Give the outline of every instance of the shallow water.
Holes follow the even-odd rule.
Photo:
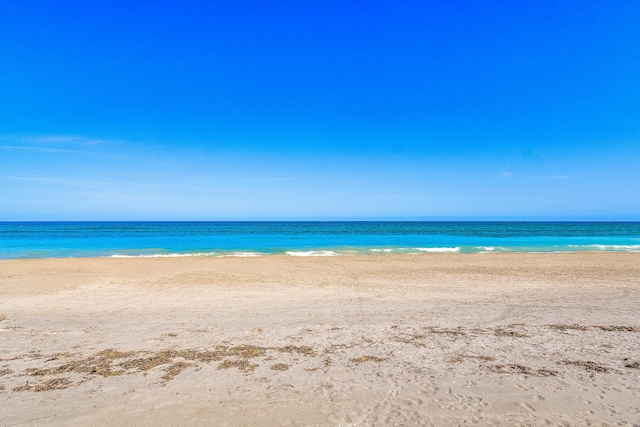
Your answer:
[[[359,254],[377,255],[399,253],[419,254],[440,253],[608,251],[640,252],[640,222],[384,222],[0,222],[0,258],[87,257],[124,256],[254,256],[281,254],[293,256],[329,256]]]

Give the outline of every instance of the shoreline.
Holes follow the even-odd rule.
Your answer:
[[[18,261],[41,260],[45,261],[64,260],[93,260],[116,259],[177,258],[211,259],[224,258],[258,258],[263,257],[276,258],[280,257],[287,258],[322,258],[345,257],[391,257],[414,256],[438,256],[509,255],[539,255],[586,254],[639,254],[640,250],[604,250],[600,249],[588,250],[529,251],[507,250],[492,250],[472,252],[453,250],[458,248],[427,248],[431,249],[417,252],[386,252],[382,250],[375,249],[362,252],[351,251],[347,252],[339,252],[339,250],[329,249],[290,250],[283,253],[244,251],[216,252],[199,252],[195,253],[183,252],[177,252],[158,254],[148,254],[132,255],[120,254],[89,256],[65,256],[0,258],[0,263],[8,261]],[[444,249],[442,250],[430,250],[432,249]],[[309,252],[317,252],[312,254]]]
[[[263,257],[71,258],[0,260],[0,336],[4,347],[0,362],[0,403],[6,410],[0,425],[238,425],[438,425],[471,422],[485,424],[606,423],[632,426],[640,414],[640,258],[640,253],[581,252],[577,253],[547,253],[445,254],[325,257],[267,256]]]

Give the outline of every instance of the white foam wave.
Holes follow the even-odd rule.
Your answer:
[[[259,257],[265,255],[261,253],[251,252],[233,252],[231,253],[226,253],[217,255],[217,257]]]
[[[199,253],[180,253],[158,254],[142,254],[138,255],[116,254],[110,256],[110,258],[165,258],[188,257],[258,257],[264,255],[264,254],[253,252],[237,252],[227,253],[205,252]]]
[[[434,253],[455,253],[460,251],[460,247],[437,247],[435,248],[415,248],[415,250],[417,250],[421,252]]]
[[[370,252],[379,252],[390,253],[394,250],[390,248],[385,248],[383,249],[370,249]]]
[[[341,255],[334,251],[324,250],[311,250],[309,251],[286,251],[285,254],[291,256],[301,256],[299,257],[308,256],[336,256]]]
[[[509,252],[509,249],[503,247],[487,246],[478,246],[473,248],[473,252],[475,252],[483,254],[490,253],[505,252]]]
[[[187,257],[210,256],[215,256],[215,253],[172,253],[168,254],[145,254],[137,255],[115,254],[110,256],[110,258],[164,258],[183,257]]]

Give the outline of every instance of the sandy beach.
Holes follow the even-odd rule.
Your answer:
[[[322,257],[267,256],[251,258],[196,257],[0,260],[0,425],[136,426],[364,425],[640,425],[640,253],[565,253],[561,254],[441,254]]]

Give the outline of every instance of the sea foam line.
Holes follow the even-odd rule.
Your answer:
[[[136,255],[116,254],[108,256],[111,258],[158,258],[187,257],[210,256],[216,256],[216,253],[170,253],[168,254],[142,254]]]
[[[143,254],[137,255],[115,254],[108,257],[113,258],[163,258],[186,257],[257,257],[265,255],[265,254],[254,252],[235,252],[227,253],[205,252],[199,253],[180,253],[158,254]]]
[[[437,247],[433,248],[416,248],[414,249],[421,252],[434,253],[455,253],[460,252],[461,247]]]
[[[285,254],[291,256],[305,257],[306,256],[338,256],[342,255],[334,251],[326,250],[311,250],[309,251],[286,251]]]
[[[217,254],[216,257],[259,257],[267,254],[253,252],[235,252],[231,253]]]

